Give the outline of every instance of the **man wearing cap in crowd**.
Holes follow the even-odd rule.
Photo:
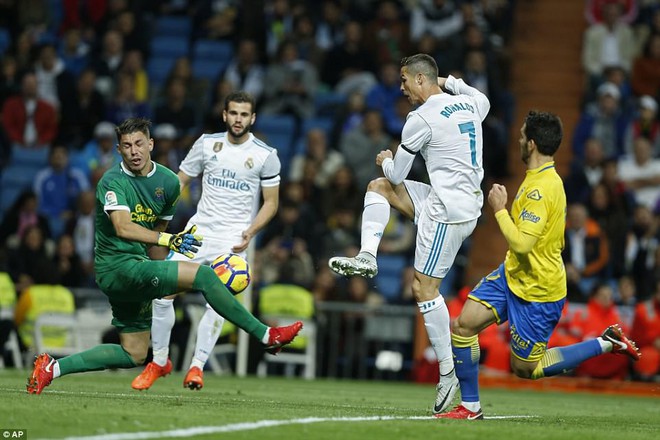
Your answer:
[[[87,142],[81,150],[71,155],[71,164],[85,173],[94,186],[100,177],[108,168],[121,161],[121,157],[116,149],[117,144],[115,130],[115,126],[110,122],[104,121],[99,123],[95,126],[94,133],[94,138]]]
[[[615,84],[610,82],[605,82],[598,87],[596,102],[587,104],[575,129],[573,140],[573,152],[579,159],[584,159],[584,150],[587,139],[595,138],[601,141],[606,158],[617,158],[623,153],[623,139],[627,123],[627,118],[621,107],[621,92]]]
[[[652,156],[657,158],[660,157],[660,123],[657,119],[657,115],[658,105],[656,101],[652,96],[644,95],[638,100],[638,110],[634,118],[630,122],[627,128],[625,136],[624,148],[627,155],[632,155],[634,142],[639,137],[645,137],[650,141],[652,148]]]
[[[178,172],[178,167],[183,157],[179,153],[177,140],[179,138],[177,129],[173,124],[167,123],[162,123],[157,125],[156,125],[153,131],[154,145],[154,160],[176,172]]]

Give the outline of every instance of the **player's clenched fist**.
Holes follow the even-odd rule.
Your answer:
[[[203,237],[195,234],[197,227],[196,225],[192,225],[189,230],[175,234],[171,234],[163,232],[159,233],[158,245],[167,247],[175,252],[180,253],[189,258],[193,258],[195,253],[198,251],[198,246],[201,246]]]
[[[495,213],[502,209],[505,209],[507,201],[507,192],[505,186],[494,183],[489,193],[488,197],[488,201]]]

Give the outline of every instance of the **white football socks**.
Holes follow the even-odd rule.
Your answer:
[[[389,221],[390,213],[390,204],[384,196],[372,191],[368,191],[365,195],[364,200],[364,207],[362,216],[361,235],[361,248],[360,252],[367,252],[375,257],[386,226]]]
[[[209,357],[213,350],[221,332],[225,319],[214,311],[211,307],[207,305],[205,313],[201,319],[197,328],[197,333],[195,351],[190,367],[196,367],[203,369]]]
[[[156,299],[153,301],[152,322],[151,334],[153,353],[153,362],[162,367],[166,365],[169,354],[169,347],[171,331],[175,322],[175,313],[172,299]]]
[[[432,300],[417,303],[420,310],[423,316],[428,336],[439,363],[440,376],[450,374],[454,368],[453,355],[451,346],[450,319],[448,311],[443,297],[439,294],[438,297]]]

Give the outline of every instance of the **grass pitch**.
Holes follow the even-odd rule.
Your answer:
[[[266,379],[206,376],[204,390],[196,392],[182,388],[183,374],[174,374],[158,381],[151,390],[138,393],[129,387],[139,369],[128,372],[106,372],[72,375],[57,379],[39,397],[25,392],[26,371],[0,370],[0,429],[27,429],[27,439],[75,439],[118,440],[155,438],[236,439],[379,439],[507,439],[522,438],[535,439],[626,440],[658,438],[660,431],[660,399],[583,393],[555,393],[488,389],[482,392],[482,402],[487,420],[474,422],[437,420],[429,417],[435,391],[433,386],[396,382],[288,379],[271,377]]]

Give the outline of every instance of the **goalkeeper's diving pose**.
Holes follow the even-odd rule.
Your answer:
[[[140,118],[129,118],[116,127],[118,143],[117,148],[123,160],[104,174],[97,186],[97,207],[95,227],[95,267],[97,284],[108,297],[113,313],[112,323],[120,332],[120,345],[104,344],[57,360],[45,353],[38,355],[27,384],[27,393],[38,394],[56,378],[67,374],[116,368],[132,368],[144,363],[149,347],[151,322],[152,300],[177,292],[197,290],[202,292],[206,300],[216,312],[262,342],[270,353],[277,352],[282,346],[290,343],[302,328],[302,323],[298,322],[286,327],[269,327],[258,320],[241,305],[220,281],[211,267],[185,261],[151,260],[147,253],[149,246],[162,246],[191,258],[202,244],[202,237],[195,234],[196,226],[175,235],[164,232],[174,214],[180,191],[179,179],[172,171],[150,160],[154,144],[150,134],[150,121]]]

